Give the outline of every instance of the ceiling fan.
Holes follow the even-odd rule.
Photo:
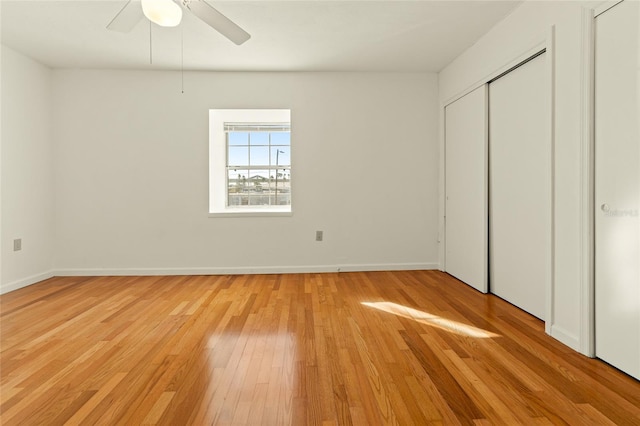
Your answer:
[[[125,5],[111,21],[107,26],[107,29],[122,32],[129,32],[145,16],[152,22],[162,26],[176,26],[181,22],[183,8],[188,10],[197,17],[236,44],[240,45],[248,40],[251,36],[244,30],[209,4],[204,0],[129,0]]]

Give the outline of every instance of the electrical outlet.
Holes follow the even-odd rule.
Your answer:
[[[20,251],[22,248],[22,240],[20,239],[14,239],[13,242],[13,250],[16,251]]]
[[[316,236],[315,240],[318,241],[323,241],[323,231],[316,231]]]

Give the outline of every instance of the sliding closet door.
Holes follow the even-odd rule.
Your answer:
[[[488,264],[487,249],[487,202],[487,87],[483,86],[448,105],[445,109],[445,251],[445,271],[482,292],[487,293],[487,270]]]
[[[596,355],[606,361],[640,380],[640,160],[640,5],[634,1],[625,1],[596,18],[595,151],[595,208],[595,257]]]
[[[487,87],[483,86],[446,106],[445,112],[445,271],[485,294],[487,290],[487,162]]]
[[[545,295],[550,278],[551,244],[551,150],[549,138],[548,88],[546,81],[545,54],[542,54],[489,84],[489,113],[490,227],[490,291],[526,311],[545,320]]]

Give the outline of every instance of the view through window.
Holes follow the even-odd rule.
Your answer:
[[[274,206],[291,204],[291,152],[290,123],[224,123],[227,149],[227,206]]]

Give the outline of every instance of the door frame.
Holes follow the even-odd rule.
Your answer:
[[[580,180],[581,184],[580,197],[580,248],[580,284],[581,288],[580,313],[580,351],[590,357],[595,357],[595,214],[594,210],[595,202],[595,22],[596,12],[594,8],[583,7],[582,12],[582,39],[581,108],[581,161]]]

